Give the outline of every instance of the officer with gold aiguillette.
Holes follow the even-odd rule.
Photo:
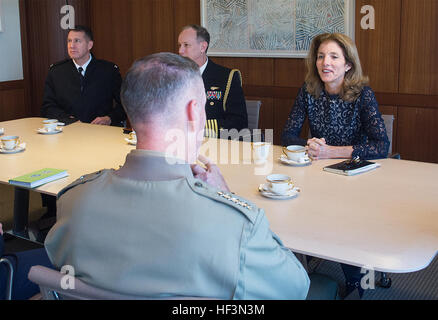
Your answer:
[[[205,135],[209,137],[219,137],[221,129],[236,129],[239,131],[248,127],[248,119],[244,94],[242,88],[242,78],[239,69],[229,69],[215,63],[207,57],[207,53],[210,41],[210,35],[206,29],[198,25],[190,25],[183,28],[178,38],[179,50],[180,55],[194,60],[200,68],[207,96],[206,109],[207,120],[206,125]]]

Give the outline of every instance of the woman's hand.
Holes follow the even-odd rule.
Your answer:
[[[328,150],[330,146],[327,145],[325,140],[324,138],[318,139],[320,138],[312,138],[307,141],[307,150],[309,157],[315,160],[321,159],[328,158]]]
[[[309,157],[313,160],[324,159],[344,158],[348,159],[351,158],[353,151],[353,146],[333,146],[327,145],[324,138],[318,139],[320,138],[312,138],[307,141],[307,146],[306,146],[308,153]]]

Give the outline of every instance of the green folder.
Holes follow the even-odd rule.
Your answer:
[[[30,188],[34,188],[55,180],[63,178],[69,175],[66,170],[49,168],[45,168],[40,170],[29,173],[25,175],[14,178],[9,180],[9,184],[13,185]]]

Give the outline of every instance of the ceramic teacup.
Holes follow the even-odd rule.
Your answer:
[[[297,162],[302,162],[305,158],[306,153],[306,149],[304,146],[298,145],[289,145],[291,146],[283,147],[283,152],[288,158],[290,160]]]
[[[50,132],[55,131],[58,125],[58,120],[56,119],[46,119],[48,120],[43,120],[43,125],[47,132]]]
[[[282,174],[272,174],[266,177],[266,179],[268,183],[268,189],[274,193],[279,194],[285,194],[290,190],[292,189],[294,185],[290,177],[286,175]]]
[[[129,133],[129,139],[134,141],[138,140],[137,139],[135,131],[133,131]]]
[[[268,158],[270,150],[270,144],[265,142],[255,142],[252,144],[253,154],[253,158],[255,163],[265,163]]]
[[[2,148],[6,150],[12,150],[16,148],[19,144],[19,137],[17,136],[3,136],[5,137],[1,137],[1,140]]]

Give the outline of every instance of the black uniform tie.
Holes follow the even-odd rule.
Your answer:
[[[84,75],[82,74],[83,70],[83,68],[81,67],[79,67],[78,70],[80,77],[81,92],[83,91],[85,79]]]

